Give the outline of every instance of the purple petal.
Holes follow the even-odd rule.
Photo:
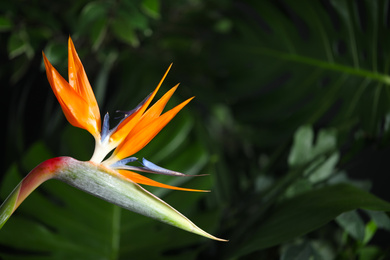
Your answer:
[[[111,165],[109,166],[113,168],[124,169],[124,167],[132,167],[125,164],[132,162],[139,160],[137,159],[139,158],[134,157],[129,157],[118,161]]]
[[[136,166],[126,165],[128,162],[132,162],[136,160],[138,160],[134,157],[130,157],[130,158],[124,159],[117,162],[110,166],[110,167],[118,169],[122,169],[135,171],[146,172],[150,173],[167,175],[174,176],[188,176],[190,175],[186,175],[179,172],[169,170],[156,165],[147,160],[143,158],[142,163],[143,167]],[[135,160],[131,159],[131,158],[135,158]]]
[[[103,122],[101,134],[101,139],[103,143],[107,137],[108,137],[110,133],[109,128],[109,113],[107,112],[104,117]]]
[[[143,158],[142,161],[142,163],[144,167],[144,169],[149,171],[150,172],[160,174],[178,176],[186,176],[185,174],[178,172],[166,169],[155,164]]]

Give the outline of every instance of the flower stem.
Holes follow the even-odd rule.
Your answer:
[[[16,205],[22,182],[20,182],[7,198],[2,204],[0,207],[0,230],[2,227],[6,222],[12,214],[16,208]]]
[[[24,200],[40,185],[47,180],[54,177],[56,172],[66,164],[67,157],[59,157],[57,158],[50,159],[42,163],[36,167],[20,182],[6,199],[0,206],[0,230],[13,213]]]

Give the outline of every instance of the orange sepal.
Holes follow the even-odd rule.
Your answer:
[[[141,129],[148,125],[152,121],[160,116],[167,103],[173,94],[176,90],[179,84],[178,84],[172,88],[167,92],[152,106],[144,113],[134,129],[134,131],[138,131],[135,129]]]
[[[84,68],[74,46],[72,39],[69,36],[68,45],[68,77],[69,85],[73,87],[79,95],[85,99],[89,106],[92,114],[91,117],[94,117],[97,122],[98,129],[100,133],[100,128],[101,122],[99,108],[94,94],[88,79]]]
[[[130,156],[134,154],[140,150],[144,147],[164,128],[183,107],[190,102],[194,98],[190,98],[165,113],[156,119],[145,127],[141,129],[136,126],[134,128],[127,136],[123,142],[116,148],[113,154],[114,157],[119,160]]]
[[[206,190],[191,189],[187,188],[177,187],[161,183],[153,180],[137,173],[131,171],[123,170],[117,170],[122,176],[134,182],[139,184],[157,187],[175,190],[187,191],[200,192],[210,192]]]
[[[172,66],[172,64],[170,64],[170,65],[160,81],[156,88],[152,93],[147,100],[133,115],[129,116],[122,121],[118,126],[115,132],[112,134],[111,139],[113,142],[117,142],[119,143],[123,141],[126,137],[127,135],[134,127],[139,121],[141,117],[155,96],[167,75],[170,70]]]
[[[96,120],[96,118],[91,115],[92,112],[87,101],[74,89],[68,83],[58,72],[50,63],[44,53],[42,53],[46,70],[47,77],[51,87],[55,95],[61,106],[65,116],[72,125],[76,127],[82,128],[88,131],[93,135],[99,135],[100,124],[100,120]]]

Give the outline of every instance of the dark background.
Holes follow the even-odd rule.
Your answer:
[[[390,66],[389,1],[308,1],[271,1],[193,0],[171,1],[146,0],[142,1],[0,1],[0,46],[4,141],[0,196],[2,200],[31,169],[45,159],[63,155],[72,156],[80,160],[89,160],[93,151],[93,138],[83,130],[72,128],[66,120],[46,80],[41,51],[67,80],[67,40],[71,35],[93,88],[102,114],[108,111],[115,118],[115,110],[130,110],[155,88],[169,64],[173,62],[173,66],[159,93],[159,97],[178,82],[182,83],[170,102],[170,107],[192,96],[196,97],[137,157],[143,156],[167,168],[191,174],[209,174],[209,176],[182,180],[161,176],[149,176],[168,184],[213,190],[209,195],[150,189],[210,233],[232,240],[227,245],[201,238],[125,211],[54,181],[44,184],[17,211],[0,233],[0,255],[5,259],[52,259],[78,256],[86,259],[117,259],[291,259],[298,256],[302,259],[377,259],[388,256],[390,221],[386,214],[373,215],[364,210],[341,209],[345,216],[305,229],[297,223],[297,218],[309,223],[313,214],[304,212],[295,219],[286,219],[287,227],[302,227],[291,236],[273,231],[276,241],[269,245],[261,240],[262,220],[275,218],[272,209],[294,197],[339,183],[346,183],[390,201],[389,184]],[[121,230],[117,247],[110,244],[114,236],[109,230],[111,220],[119,223]],[[86,203],[100,212],[97,216],[76,203],[72,198]],[[331,194],[323,193],[316,204],[320,206],[328,201]],[[316,163],[327,165],[320,175],[319,169],[308,171]],[[114,219],[113,211],[120,211],[121,219]],[[368,230],[373,232],[373,239],[367,238]]]

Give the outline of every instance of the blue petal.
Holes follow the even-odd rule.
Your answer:
[[[111,165],[109,166],[113,168],[118,168],[123,169],[128,167],[126,164],[132,162],[139,160],[135,157],[129,157],[118,161]],[[132,166],[129,166],[129,168],[130,167]]]
[[[142,161],[143,169],[153,173],[168,175],[181,176],[186,176],[186,175],[179,172],[174,171],[166,169],[155,164],[143,158]]]
[[[107,112],[104,117],[103,122],[101,134],[101,139],[103,143],[108,136],[109,138],[110,133],[109,128],[109,113]]]
[[[119,161],[109,166],[112,168],[119,169],[131,170],[134,171],[146,172],[150,173],[167,175],[176,176],[189,176],[182,173],[166,169],[159,166],[143,158],[142,163],[143,167],[133,166],[129,165],[125,165],[129,162],[132,162],[137,160],[138,159],[134,157],[130,157]]]

